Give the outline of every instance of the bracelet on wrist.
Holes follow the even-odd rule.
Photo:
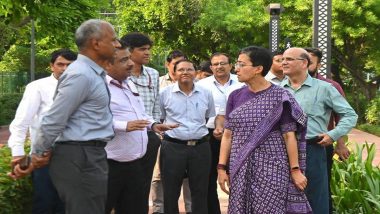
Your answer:
[[[290,171],[291,173],[299,171],[301,171],[299,167],[300,166],[294,166],[296,167],[291,167]]]
[[[223,170],[227,170],[228,169],[227,165],[223,164],[218,164],[217,167],[218,171],[219,169]]]

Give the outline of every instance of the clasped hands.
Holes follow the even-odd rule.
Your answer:
[[[30,174],[34,169],[42,167],[48,164],[50,160],[51,156],[51,151],[46,151],[48,152],[44,152],[42,156],[40,156],[36,154],[32,154],[30,157],[31,161],[27,164],[25,165],[20,163],[27,157],[23,156],[15,156],[12,158],[11,165],[12,171],[8,173],[8,177],[9,176],[14,179],[18,179],[26,176]]]

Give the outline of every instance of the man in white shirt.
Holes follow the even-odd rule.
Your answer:
[[[106,78],[111,97],[110,107],[113,115],[113,125],[115,132],[115,136],[112,140],[108,142],[105,148],[107,155],[109,169],[108,180],[108,190],[106,208],[106,213],[110,213],[114,209],[116,213],[146,214],[146,202],[147,198],[142,190],[145,184],[143,178],[145,177],[142,157],[146,154],[148,140],[147,129],[158,132],[162,132],[176,127],[177,125],[172,126],[156,123],[153,118],[146,113],[142,100],[133,82],[127,79],[130,75],[134,64],[130,57],[130,53],[127,47],[121,41],[122,47],[116,51],[115,57],[114,61],[109,63],[107,67],[108,74]]]
[[[283,51],[276,51],[272,53],[272,65],[270,70],[265,77],[266,80],[272,83],[272,84],[279,85],[281,82],[285,77],[285,76],[283,73],[282,67],[282,63]]]
[[[213,96],[215,107],[215,112],[218,113],[220,109],[224,107],[228,98],[227,93],[231,88],[240,88],[243,84],[238,81],[236,75],[230,73],[232,66],[229,55],[222,53],[214,53],[210,58],[211,65],[210,67],[213,73],[213,75],[198,81],[197,84],[211,90]],[[215,117],[210,117],[206,125],[209,131],[210,138],[209,143],[210,144],[212,157],[211,162],[211,166],[209,179],[208,202],[208,213],[221,214],[217,191],[217,165],[218,163],[221,139],[220,138],[216,138],[213,134],[215,127],[214,123]]]
[[[12,153],[12,165],[15,165],[25,154],[24,147],[24,143],[29,129],[32,146],[36,138],[36,132],[40,125],[41,119],[50,107],[53,102],[53,97],[57,86],[58,80],[69,64],[77,58],[77,54],[67,49],[60,49],[52,53],[51,56],[50,68],[52,73],[49,77],[43,78],[32,82],[27,85],[22,99],[19,105],[14,119],[10,125],[9,129],[11,134],[8,141],[8,145],[11,149]],[[51,181],[47,166],[34,170],[32,175],[34,188],[33,205],[33,213],[47,213],[51,212],[58,213],[64,213],[64,206],[59,198],[56,190]],[[18,177],[14,174],[10,174],[15,178]]]

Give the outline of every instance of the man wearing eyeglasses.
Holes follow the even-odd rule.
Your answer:
[[[211,90],[213,96],[215,107],[215,111],[217,114],[222,106],[223,109],[228,99],[227,92],[232,88],[238,88],[237,86],[243,85],[242,83],[238,82],[236,74],[231,74],[232,64],[231,64],[229,55],[222,53],[214,53],[210,58],[211,65],[210,67],[213,73],[213,75],[198,81],[197,84]],[[217,191],[217,167],[219,156],[221,139],[223,132],[220,128],[219,131],[215,132],[216,136],[213,135],[215,128],[215,117],[210,117],[206,125],[209,131],[210,138],[209,142],[211,149],[211,153],[212,157],[211,162],[211,168],[209,178],[208,203],[208,213],[221,214]]]
[[[265,77],[266,80],[272,83],[272,84],[279,85],[281,82],[285,77],[285,76],[283,73],[282,67],[282,63],[283,51],[276,51],[272,53],[272,65],[270,70]]]
[[[122,42],[122,47],[117,50],[115,56],[114,60],[109,62],[106,68],[108,72],[106,79],[109,90],[111,95],[110,108],[113,115],[113,125],[115,132],[115,136],[112,140],[108,142],[105,148],[107,155],[109,169],[108,178],[108,191],[106,207],[106,213],[110,213],[113,208],[116,213],[123,213],[146,214],[146,206],[143,192],[144,184],[143,179],[144,175],[142,158],[146,151],[148,141],[147,130],[148,129],[158,132],[166,131],[177,126],[173,126],[155,123],[152,117],[145,112],[144,106],[134,84],[127,79],[130,74],[134,64],[130,57],[130,53],[127,47]]]
[[[345,139],[342,137],[337,140],[337,142],[335,147],[335,151],[333,145],[326,146],[327,165],[327,169],[329,185],[329,202],[330,214],[333,211],[332,206],[332,202],[330,185],[332,165],[333,163],[333,157],[334,153],[338,154],[340,159],[343,160],[347,159],[350,155],[350,152],[345,144]],[[331,79],[324,78],[323,76],[318,73],[319,68],[321,67],[322,51],[316,48],[305,48],[309,55],[311,61],[309,66],[308,71],[311,76],[320,80],[328,82],[332,84],[332,86],[336,88],[342,96],[345,96],[344,92],[342,88],[338,83]],[[333,129],[335,125],[339,122],[339,117],[334,113],[333,113],[329,122],[328,129],[329,130]]]
[[[308,53],[303,48],[290,48],[284,52],[282,65],[284,74],[288,77],[280,84],[286,89],[290,91],[295,97],[297,101],[301,106],[303,111],[307,114],[308,118],[306,140],[307,141],[306,174],[308,184],[305,191],[313,211],[313,213],[324,214],[329,214],[328,187],[328,182],[325,146],[331,145],[335,141],[350,131],[355,126],[357,119],[357,115],[345,99],[331,84],[311,77],[307,72],[310,61]],[[327,129],[330,118],[332,112],[336,112],[339,116],[340,120],[336,127],[329,131]]]
[[[159,122],[161,114],[159,104],[159,74],[157,70],[146,66],[149,63],[151,54],[151,48],[153,43],[147,35],[137,32],[129,33],[120,39],[127,44],[126,45],[130,47],[131,54],[131,58],[134,63],[133,69],[131,73],[130,79],[135,85],[139,94],[143,101],[146,113],[151,116],[157,122]],[[156,161],[158,149],[161,142],[158,136],[153,131],[148,131],[148,140],[147,151],[143,158],[143,162],[145,175],[142,179],[144,179],[144,187],[143,191],[146,199],[146,208],[148,213],[150,185],[152,178],[154,165]]]

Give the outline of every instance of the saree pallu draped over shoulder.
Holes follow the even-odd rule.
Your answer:
[[[305,171],[306,162],[306,143],[305,139],[307,118],[298,104],[290,93],[279,87],[273,85],[261,93],[255,95],[235,108],[228,114],[225,127],[232,131],[232,139],[230,161],[230,193],[228,213],[234,214],[273,213],[312,213],[311,208],[304,193],[296,188],[291,179],[289,162],[285,143],[282,133],[289,131],[295,131],[297,138],[299,164],[302,171]],[[238,93],[252,93],[245,89],[241,89]],[[288,119],[284,120],[284,114]]]

